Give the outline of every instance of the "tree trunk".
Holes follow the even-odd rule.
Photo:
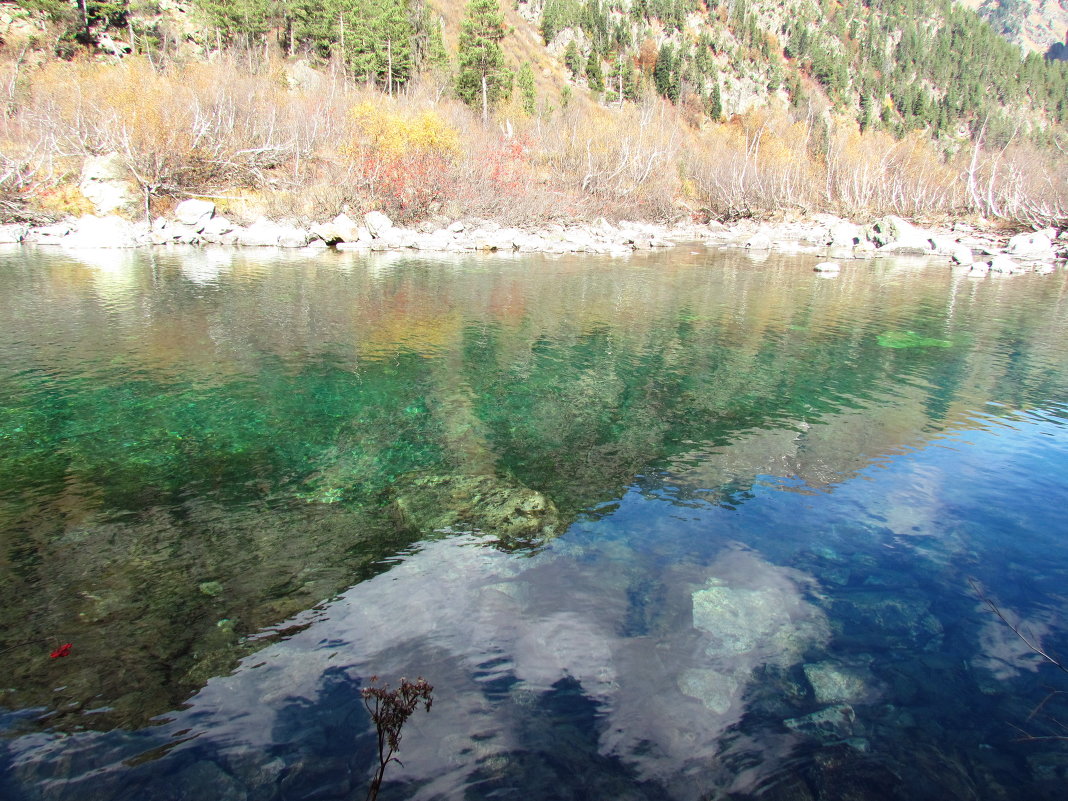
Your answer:
[[[488,87],[486,74],[483,71],[481,78],[482,100],[482,117],[484,126],[488,123]]]
[[[387,38],[387,59],[388,63],[387,84],[387,88],[389,96],[392,97],[393,93],[393,68],[391,42],[391,38]]]

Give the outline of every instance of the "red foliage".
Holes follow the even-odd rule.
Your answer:
[[[399,222],[409,222],[426,216],[432,204],[446,199],[450,194],[452,169],[451,160],[444,155],[425,152],[415,152],[406,154],[390,156],[379,153],[367,153],[362,156],[360,167],[371,195],[377,206]]]
[[[72,647],[72,643],[66,643],[51,651],[50,658],[55,659],[65,657],[71,653]]]
[[[498,146],[487,153],[487,177],[497,191],[507,194],[514,194],[525,190],[528,164],[528,156],[531,151],[531,143],[528,136],[518,136],[501,141]]]

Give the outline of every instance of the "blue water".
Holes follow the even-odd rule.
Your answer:
[[[423,676],[434,685],[434,707],[409,719],[380,798],[1054,799],[1064,797],[1068,675],[1044,661],[983,603],[986,598],[1048,654],[1067,654],[1064,589],[1068,557],[1068,404],[1063,275],[976,281],[910,261],[859,265],[828,282],[802,257],[754,263],[739,255],[700,251],[629,260],[471,259],[457,263],[187,253],[94,261],[13,251],[0,262],[2,584],[0,795],[6,799],[343,799],[364,797],[375,762],[375,732],[358,692],[371,681]],[[950,346],[889,349],[879,335],[912,331]],[[69,657],[48,658],[61,642],[73,643]]]

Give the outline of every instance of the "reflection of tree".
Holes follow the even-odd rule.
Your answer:
[[[58,682],[60,665],[20,650],[0,654],[0,666],[20,689],[12,703],[50,703],[52,687],[64,684],[72,702],[98,692],[125,722],[163,710],[254,646],[240,639],[383,569],[377,560],[441,528],[520,532],[522,544],[562,529],[576,514],[616,497],[638,476],[691,460],[710,470],[689,472],[694,492],[722,486],[740,500],[756,473],[777,471],[828,481],[880,454],[922,442],[932,428],[967,424],[970,411],[995,398],[1017,407],[1065,394],[1063,279],[952,287],[927,274],[814,282],[809,271],[771,261],[760,269],[728,258],[711,270],[677,255],[670,263],[593,266],[579,261],[479,267],[456,273],[416,261],[376,275],[284,266],[274,273],[234,268],[233,279],[211,293],[156,266],[159,283],[123,282],[124,301],[87,294],[79,271],[50,273],[50,306],[20,320],[19,365],[0,381],[2,576],[0,603],[15,623],[0,634],[0,647],[58,633],[73,641],[91,671]],[[954,342],[954,347],[897,351],[878,347],[877,333],[909,329]],[[33,287],[13,286],[5,309],[41,308]]]

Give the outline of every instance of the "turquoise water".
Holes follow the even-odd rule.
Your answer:
[[[625,259],[523,257],[437,260],[215,251],[77,255],[11,249],[0,256],[0,798],[11,799],[362,799],[374,766],[375,734],[358,692],[371,678],[425,677],[435,685],[433,709],[409,720],[381,798],[1061,799],[1066,782],[1067,675],[1042,661],[981,602],[981,591],[1050,654],[1067,654],[1064,588],[1068,562],[1068,286],[1064,273],[977,281],[913,261],[855,264],[828,281],[804,258],[681,249]]]

